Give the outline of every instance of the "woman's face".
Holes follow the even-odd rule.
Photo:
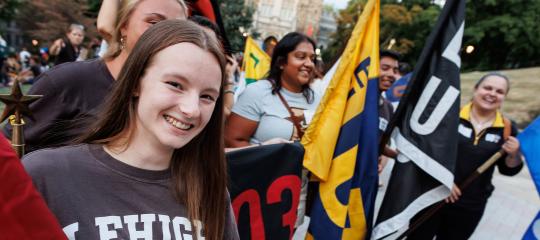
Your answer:
[[[473,97],[473,105],[485,111],[495,111],[499,109],[503,102],[507,93],[508,86],[507,82],[504,78],[497,76],[489,76],[474,90]]]
[[[121,35],[126,37],[126,49],[129,53],[141,35],[152,25],[163,20],[170,19],[186,19],[185,11],[178,1],[179,0],[141,0],[136,6],[125,25],[121,30]]]
[[[171,150],[183,147],[202,131],[209,121],[213,112],[220,91],[222,75],[218,60],[210,53],[191,43],[180,43],[163,49],[154,56],[141,79],[140,87],[136,94],[138,101],[136,105],[136,125],[134,137],[139,137],[150,144]]]
[[[81,45],[82,42],[84,38],[84,32],[82,29],[78,28],[73,28],[68,34],[67,32],[67,37],[72,45],[76,47],[77,46]]]
[[[281,75],[282,85],[285,88],[290,91],[296,92],[300,92],[302,90],[302,86],[309,83],[313,79],[314,71],[314,64],[316,56],[314,50],[313,45],[308,42],[302,42],[297,45],[295,49],[287,55],[287,62],[281,66],[283,70]]]

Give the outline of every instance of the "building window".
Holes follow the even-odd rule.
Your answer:
[[[283,1],[282,10],[281,8],[280,14],[280,18],[286,20],[288,20],[292,18],[293,12],[293,2],[295,1]]]
[[[273,5],[273,1],[271,0],[263,0],[261,4],[260,11],[261,15],[264,16],[271,16],[272,12]]]

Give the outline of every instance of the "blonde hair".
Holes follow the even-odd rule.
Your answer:
[[[108,42],[109,46],[103,58],[108,60],[116,58],[121,52],[121,44],[120,40],[122,37],[121,30],[127,23],[133,12],[137,6],[142,0],[120,0],[120,5],[118,13],[114,27],[114,31],[112,34],[111,40]],[[184,15],[188,17],[188,11],[187,13],[188,8],[184,0],[177,0],[179,4],[180,4],[184,11]]]

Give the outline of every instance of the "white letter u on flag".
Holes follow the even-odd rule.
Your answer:
[[[442,80],[433,75],[429,81],[424,90],[414,110],[410,120],[410,125],[412,130],[418,134],[422,135],[426,135],[432,133],[437,127],[452,105],[459,95],[459,90],[451,86],[448,88],[434,110],[429,117],[427,121],[423,124],[419,122],[419,119],[433,95],[435,91],[440,84]]]

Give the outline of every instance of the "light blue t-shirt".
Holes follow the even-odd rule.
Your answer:
[[[292,121],[290,121],[290,114],[279,98],[278,94],[272,94],[272,84],[267,80],[260,80],[247,86],[240,96],[238,100],[231,111],[245,118],[259,123],[254,135],[250,138],[250,143],[254,144],[266,141],[275,138],[281,138],[289,140],[297,140],[297,134]],[[315,111],[319,96],[315,93],[314,100],[310,105],[302,93],[297,93],[291,92],[281,87],[280,92],[287,102],[295,114],[295,116],[303,116],[304,111]],[[310,122],[302,121],[303,128]]]

